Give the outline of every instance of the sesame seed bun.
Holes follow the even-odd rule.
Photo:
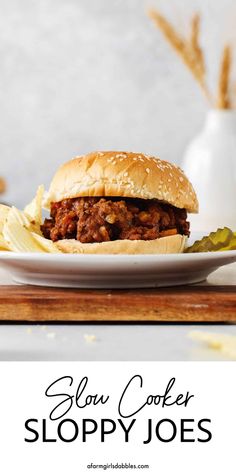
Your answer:
[[[82,156],[76,157],[60,167],[56,173],[52,181],[44,203],[45,208],[50,208],[50,203],[60,201],[67,198],[103,196],[108,197],[126,197],[146,199],[157,199],[162,202],[167,203],[179,208],[184,208],[189,212],[198,213],[198,201],[194,190],[191,184],[180,168],[170,163],[157,158],[138,153],[107,151],[103,152],[95,152]]]
[[[187,237],[179,234],[176,235],[169,236],[153,240],[120,240],[96,243],[82,243],[76,240],[70,239],[58,240],[55,244],[62,252],[69,253],[92,254],[160,254],[181,253],[184,249]]]

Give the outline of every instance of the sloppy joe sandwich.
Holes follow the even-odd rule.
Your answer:
[[[176,253],[184,250],[186,240],[190,233],[189,223],[187,219],[187,212],[198,213],[198,201],[192,185],[179,167],[160,159],[142,154],[125,152],[96,152],[74,158],[60,167],[54,176],[44,202],[44,206],[50,210],[50,217],[45,219],[41,227],[43,236],[54,243],[60,251],[72,253],[97,253],[120,254]]]

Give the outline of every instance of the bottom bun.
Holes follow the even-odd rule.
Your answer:
[[[55,243],[62,252],[69,253],[92,254],[161,254],[180,253],[184,251],[184,249],[187,237],[177,234],[178,235],[169,236],[153,240],[120,240],[97,243],[82,243],[73,239],[69,239],[61,240]]]

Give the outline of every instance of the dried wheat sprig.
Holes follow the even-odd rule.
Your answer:
[[[199,84],[204,92],[209,101],[212,101],[206,84],[205,75],[205,66],[202,52],[198,42],[199,26],[200,17],[196,15],[192,22],[192,28],[191,41],[187,41],[179,34],[168,20],[161,14],[156,10],[156,9],[152,9],[148,11],[149,17],[153,20],[155,24],[159,29],[172,47],[174,48]]]
[[[199,41],[200,23],[200,17],[199,13],[195,13],[192,18],[191,23],[190,45],[191,44],[193,50],[198,50],[199,46]]]
[[[232,53],[230,45],[226,45],[223,50],[222,59],[221,59],[219,75],[218,86],[217,102],[216,104],[218,109],[231,109],[231,103],[229,89],[230,89],[229,84],[232,62]]]
[[[232,109],[236,109],[236,81],[232,81],[229,85],[229,93],[231,101],[231,107]]]
[[[183,55],[184,58],[185,54],[185,40],[181,36],[174,28],[170,23],[168,20],[155,9],[150,9],[148,12],[149,17],[153,20],[156,25],[162,32],[171,45],[174,47],[177,52]]]
[[[199,69],[199,72],[203,78],[206,74],[205,66],[205,62],[203,52],[201,48],[199,43],[200,21],[200,15],[197,13],[193,15],[191,22],[191,26],[190,45],[190,50],[191,52],[194,56]]]

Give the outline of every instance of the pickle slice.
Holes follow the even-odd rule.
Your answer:
[[[200,240],[195,241],[193,245],[187,248],[186,248],[185,252],[189,253],[198,252],[213,252],[231,250],[236,249],[236,231],[235,233],[227,227],[223,228],[219,228],[216,232],[212,232],[207,236],[205,236]]]

